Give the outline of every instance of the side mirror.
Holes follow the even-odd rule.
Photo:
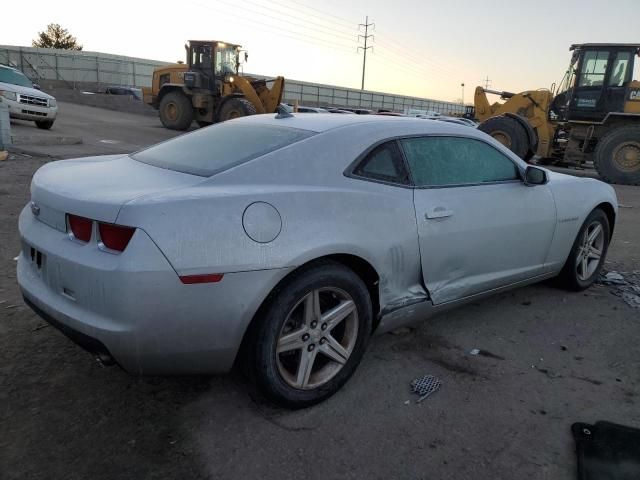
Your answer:
[[[546,171],[540,168],[533,166],[527,166],[524,176],[524,182],[526,186],[545,185],[548,181],[548,177]]]
[[[41,90],[41,88],[39,84],[35,83],[33,83],[33,88],[39,90]]]
[[[248,52],[245,51],[244,54],[244,61],[247,62],[248,60]]]

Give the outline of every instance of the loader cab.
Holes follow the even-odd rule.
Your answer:
[[[559,120],[595,122],[603,121],[609,112],[624,112],[626,90],[633,77],[634,65],[639,52],[640,45],[634,44],[582,44],[572,46],[570,50],[574,52],[571,64],[567,74],[566,91],[560,93],[553,102],[552,110],[561,112]],[[559,103],[564,103],[564,108],[557,108]]]
[[[184,83],[186,87],[211,90],[213,94],[221,94],[223,83],[233,82],[233,77],[238,74],[241,46],[218,41],[189,41],[186,46],[188,70],[184,75]]]

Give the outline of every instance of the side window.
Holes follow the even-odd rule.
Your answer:
[[[609,55],[609,51],[588,51],[584,54],[579,83],[579,87],[590,86],[602,86],[604,81]]]
[[[516,180],[520,179],[519,171],[515,163],[496,149],[479,140],[456,137],[419,137],[405,139],[401,141],[410,170],[416,185],[424,187],[454,185],[465,185]]]
[[[609,81],[609,86],[621,87],[625,82],[627,76],[627,72],[631,56],[631,52],[617,52],[616,58],[614,62],[613,67]]]
[[[360,163],[353,172],[357,176],[394,183],[405,185],[409,183],[408,178],[408,174],[405,167],[402,156],[396,141],[390,141],[374,148]]]

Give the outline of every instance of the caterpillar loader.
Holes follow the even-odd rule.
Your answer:
[[[158,110],[161,122],[167,128],[175,130],[187,130],[194,120],[202,126],[238,117],[259,113],[274,113],[281,102],[284,89],[284,77],[278,77],[272,80],[259,79],[239,74],[241,46],[218,41],[206,41],[190,40],[185,46],[187,57],[186,64],[172,64],[154,69],[151,87],[143,87],[143,101]],[[248,55],[244,52],[245,62]],[[267,83],[272,83],[270,89]]]
[[[640,185],[640,81],[633,79],[636,59],[640,54],[640,44],[592,44],[571,45],[572,56],[570,65],[556,93],[555,87],[518,93],[498,91],[477,87],[474,96],[475,116],[481,123],[478,128],[494,137],[528,162],[536,155],[539,163],[581,166],[592,164],[603,179],[612,183]],[[504,102],[489,103],[486,93],[499,95]]]

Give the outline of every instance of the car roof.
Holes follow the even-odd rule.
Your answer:
[[[288,127],[311,131],[318,133],[353,125],[369,126],[374,127],[383,123],[396,126],[406,125],[408,130],[413,130],[417,127],[420,131],[425,129],[437,133],[456,135],[467,131],[468,127],[458,124],[433,120],[433,121],[412,117],[389,116],[383,115],[309,115],[292,113],[285,117],[281,117],[271,114],[253,115],[234,119],[229,121],[243,123],[250,125],[268,125]]]

